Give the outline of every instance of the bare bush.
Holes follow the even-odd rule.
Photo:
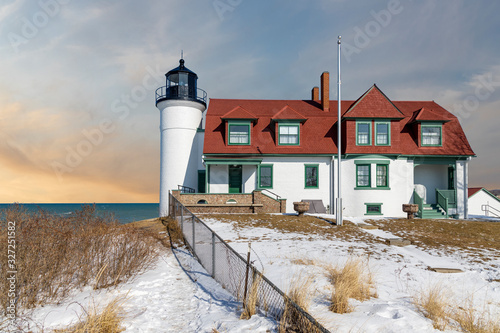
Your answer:
[[[83,206],[82,209],[66,217],[50,214],[41,210],[37,212],[29,212],[18,204],[2,212],[0,223],[0,261],[2,275],[6,274],[7,252],[7,222],[13,220],[16,224],[16,234],[17,302],[17,309],[28,309],[48,303],[61,301],[75,288],[80,289],[91,284],[95,288],[111,286],[130,279],[154,263],[159,253],[156,240],[149,232],[118,224],[116,220],[110,216],[101,217],[96,214],[94,206]],[[4,311],[8,301],[6,279],[2,276],[0,295],[1,306]]]

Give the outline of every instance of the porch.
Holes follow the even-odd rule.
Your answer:
[[[420,218],[427,218],[431,219],[440,218],[447,218],[451,216],[456,216],[457,212],[457,188],[455,160],[447,162],[440,160],[429,160],[425,161],[416,161],[414,168],[414,183],[413,202],[419,206],[419,210],[417,214]]]

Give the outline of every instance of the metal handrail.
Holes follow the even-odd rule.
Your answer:
[[[494,215],[496,217],[500,217],[500,210],[497,209],[493,207],[488,204],[485,204],[481,205],[481,210],[485,212],[487,217],[488,215],[490,213]],[[494,210],[496,212],[491,212],[490,209]]]
[[[183,193],[194,193],[197,191],[193,188],[181,185],[178,185],[178,190],[180,190],[182,194]]]
[[[281,198],[282,197],[277,194],[267,189],[261,189],[259,190],[268,192],[273,195],[277,197],[276,198],[275,200],[277,200],[277,201],[281,199]]]
[[[448,215],[448,210],[449,202],[448,198],[443,195],[443,194],[440,190],[436,189],[437,205],[446,213],[446,218],[450,217]]]
[[[164,99],[170,99],[168,98],[176,99],[193,100],[201,102],[206,104],[207,100],[207,93],[203,89],[197,88],[195,92],[194,90],[188,91],[180,91],[179,86],[175,86],[169,87],[164,86],[159,88],[155,91],[156,103]]]

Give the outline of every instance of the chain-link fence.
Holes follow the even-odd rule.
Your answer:
[[[201,264],[213,278],[247,307],[257,306],[264,314],[277,320],[284,332],[329,332],[311,316],[289,298],[250,263],[225,242],[203,222],[186,208],[174,197],[170,193],[170,216],[178,221],[188,245]]]

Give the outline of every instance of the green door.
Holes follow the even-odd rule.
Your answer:
[[[241,165],[237,166],[231,166],[230,164],[229,169],[229,193],[242,193],[242,167]]]
[[[206,191],[206,170],[198,170],[198,193],[205,193]]]

